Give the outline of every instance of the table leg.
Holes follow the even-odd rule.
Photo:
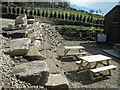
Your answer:
[[[96,68],[98,66],[99,62],[96,62],[95,66],[92,68]]]
[[[80,63],[77,71],[80,71],[82,67],[83,61],[82,59]]]
[[[70,49],[68,49],[66,50],[65,48],[64,52],[64,56],[67,54]]]
[[[93,82],[94,80],[94,73],[90,71],[91,67],[91,65],[88,61],[88,68],[87,68],[92,80]]]
[[[83,50],[81,49],[79,49],[79,53],[83,52]]]
[[[109,74],[110,76],[111,74],[111,69],[108,70]],[[109,60],[105,61],[107,62],[107,65],[109,65]]]

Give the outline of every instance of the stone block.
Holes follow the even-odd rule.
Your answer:
[[[48,82],[49,70],[49,69],[45,61],[40,61],[36,60],[38,61],[33,61],[25,63],[21,63],[21,64],[15,66],[12,71],[14,72],[18,79],[20,79],[22,81],[24,81],[30,83],[34,85],[44,85]]]
[[[25,58],[27,58],[29,60],[40,60],[45,59],[43,55],[39,52],[36,46],[30,46],[30,47],[27,54],[26,53]]]
[[[55,90],[68,90],[69,86],[69,83],[67,79],[63,76],[61,75],[63,74],[50,74],[48,78],[48,82],[44,85],[50,89],[53,88],[51,89],[58,88]]]
[[[26,14],[22,14],[16,18],[15,21],[15,25],[23,24],[27,24],[27,15]]]
[[[17,56],[24,55],[28,53],[29,46],[31,42],[31,39],[27,38],[22,38],[18,39],[15,39],[8,41],[4,47],[5,49],[4,53],[7,54],[11,55],[12,56]]]
[[[29,24],[34,24],[35,20],[33,19],[28,19],[27,22]]]

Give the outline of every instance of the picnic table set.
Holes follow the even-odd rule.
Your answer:
[[[86,55],[85,48],[86,47],[80,46],[64,46],[64,56],[75,56],[77,59],[76,64],[80,65],[79,66],[77,70],[78,72],[84,70],[90,71],[89,72],[92,78],[93,81],[94,79],[94,74],[96,73],[100,73],[100,72],[108,70],[108,74],[111,75],[111,69],[114,69],[118,66],[112,65],[110,64],[110,60],[111,60],[113,59],[105,55],[100,54],[92,55]],[[81,56],[79,58],[79,55],[83,55]],[[94,62],[94,66],[93,64]],[[75,52],[72,52],[73,51]]]

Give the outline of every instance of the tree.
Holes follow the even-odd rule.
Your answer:
[[[45,17],[48,17],[48,11],[46,11]]]
[[[51,10],[50,17],[51,19],[53,16],[53,14]]]
[[[100,22],[100,20],[98,18],[96,21],[96,24],[99,24]]]
[[[80,19],[78,20],[83,21],[82,19],[82,15],[80,15]]]
[[[67,21],[68,17],[68,14],[66,12],[65,14],[65,18]]]
[[[35,9],[34,12],[35,17],[37,14]]]
[[[12,8],[13,14],[15,14],[15,8],[14,7]]]
[[[88,24],[90,21],[90,17],[88,17],[87,20]]]
[[[93,17],[90,18],[90,23],[93,23]]]
[[[64,14],[62,12],[61,19],[65,20],[64,19]]]
[[[17,11],[18,16],[19,14],[20,10],[18,6]]]
[[[38,8],[37,12],[38,11],[37,15],[40,16],[40,12]]]
[[[91,13],[91,14],[95,12],[92,8],[91,10],[88,11]]]
[[[72,14],[70,14],[69,19],[70,20],[72,20]]]
[[[54,17],[56,20],[57,16],[57,13],[55,11],[54,13]]]
[[[102,10],[100,9],[99,8],[98,13],[102,14]]]
[[[72,18],[72,20],[75,21],[75,15],[73,13]]]
[[[24,9],[22,7],[21,9],[21,14],[23,14],[24,13]]]
[[[77,21],[79,21],[79,15],[77,13],[76,20]]]
[[[33,15],[32,10],[30,10],[29,14],[32,15]]]
[[[58,19],[60,19],[60,15],[61,16],[59,11],[58,14]]]
[[[44,11],[43,9],[42,16],[43,18],[44,16]]]
[[[25,13],[27,16],[27,9],[25,9]]]
[[[9,13],[11,13],[11,7],[9,7]]]
[[[86,22],[86,16],[84,16],[83,21],[84,22]]]

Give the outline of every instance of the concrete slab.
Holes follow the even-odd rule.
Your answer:
[[[111,55],[120,59],[120,52],[119,52],[115,50],[102,50],[105,52]]]

